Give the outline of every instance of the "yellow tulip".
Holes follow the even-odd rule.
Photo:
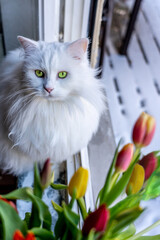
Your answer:
[[[68,188],[70,196],[72,197],[73,195],[74,190],[76,190],[76,199],[83,197],[86,191],[87,187],[89,173],[87,169],[85,169],[82,167],[80,167],[74,174],[71,179],[69,183],[69,187]]]
[[[145,176],[145,172],[143,167],[140,164],[136,164],[134,168],[130,179],[126,189],[126,192],[128,195],[138,193],[141,189],[143,185]]]

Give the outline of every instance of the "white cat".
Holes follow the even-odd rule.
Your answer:
[[[2,64],[0,71],[0,165],[3,169],[8,170],[16,174],[26,171],[32,167],[35,161],[42,163],[45,159],[49,158],[54,162],[62,161],[82,148],[87,145],[92,136],[96,131],[98,127],[100,117],[105,108],[105,98],[100,81],[95,78],[95,71],[90,68],[87,56],[88,39],[81,39],[71,43],[48,43],[40,41],[35,41],[19,36],[18,39],[22,47],[9,53]]]

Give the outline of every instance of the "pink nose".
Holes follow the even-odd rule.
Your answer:
[[[54,89],[52,88],[46,88],[44,85],[44,89],[49,93]]]

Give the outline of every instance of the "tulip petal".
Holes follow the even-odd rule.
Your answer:
[[[138,193],[141,189],[143,185],[144,181],[145,173],[144,168],[139,164],[135,164],[132,174],[126,189],[126,192],[128,195]]]
[[[152,139],[155,132],[156,125],[155,120],[152,116],[149,116],[147,120],[146,127],[146,133],[143,140],[143,146],[148,146],[150,143]]]
[[[82,233],[85,235],[88,235],[91,230],[92,229],[93,229],[97,232],[103,232],[106,228],[110,215],[110,213],[108,209],[107,209],[105,204],[102,204],[98,209],[88,215],[89,216],[85,219],[84,224],[82,229]]]
[[[72,177],[69,183],[69,187],[68,188],[70,196],[72,196],[75,189],[76,189],[76,199],[83,197],[86,191],[87,187],[88,180],[89,174],[88,170],[81,167],[75,172],[75,173]]]
[[[140,116],[137,120],[134,126],[132,135],[133,141],[138,148],[142,143],[146,132],[146,128],[147,118],[148,118],[146,113],[144,112],[142,112]]]
[[[16,230],[13,236],[13,240],[25,240],[24,236],[23,235],[20,230]]]
[[[127,170],[131,162],[133,155],[133,146],[134,148],[133,144],[129,143],[130,144],[125,145],[122,149],[118,154],[117,160],[116,163],[116,171],[119,172],[123,172]]]
[[[33,233],[31,232],[29,232],[26,237],[25,240],[36,240],[36,239]]]
[[[157,167],[158,163],[158,160],[154,154],[154,152],[153,152],[151,153],[150,153],[143,157],[142,160],[138,163],[141,165],[142,165],[145,171],[145,180],[146,180],[150,177],[153,172]]]
[[[155,119],[151,116],[148,114],[144,112],[142,112],[142,113],[136,122],[134,126],[132,135],[133,141],[136,146],[137,147],[141,147],[139,148],[149,145],[153,137],[155,130],[156,125],[155,123]]]

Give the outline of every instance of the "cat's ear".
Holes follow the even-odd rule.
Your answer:
[[[75,41],[68,45],[67,49],[69,54],[75,59],[78,60],[82,60],[83,58],[83,57],[87,51],[87,49],[89,41],[87,38],[84,38],[80,39],[76,41]]]
[[[33,49],[37,48],[37,42],[33,40],[20,36],[17,36],[17,38],[19,42],[26,52],[26,50],[35,50]]]

